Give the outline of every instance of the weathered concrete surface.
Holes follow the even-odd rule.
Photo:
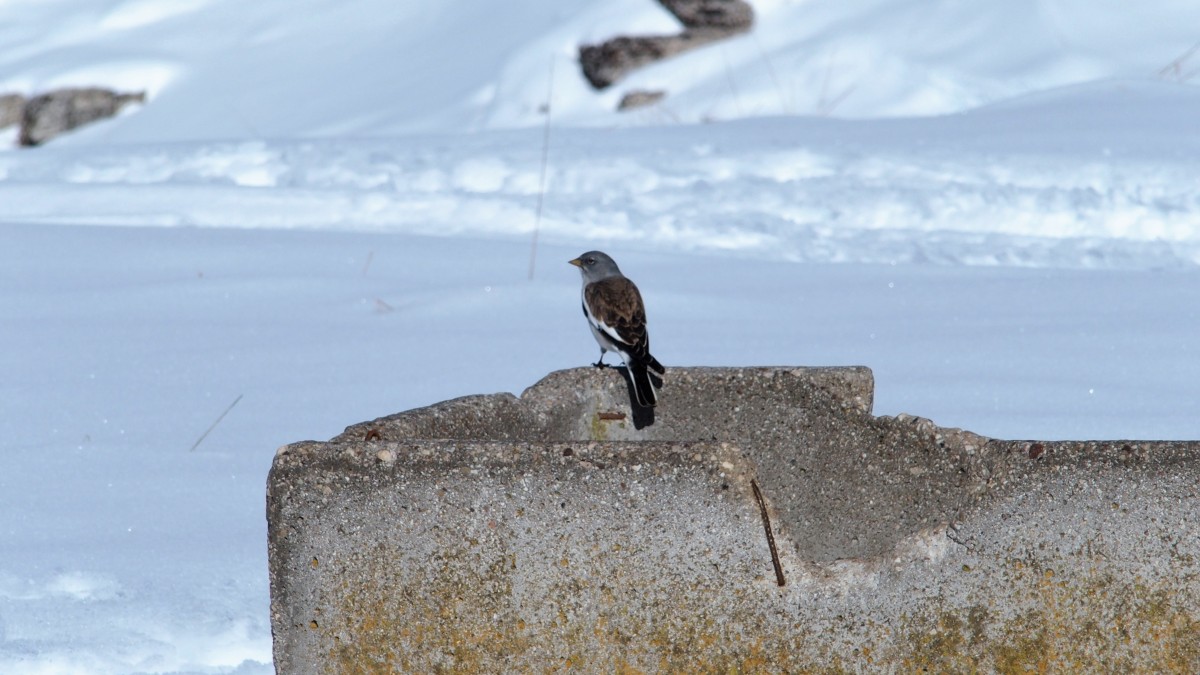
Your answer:
[[[617,370],[583,369],[553,373],[518,398],[507,394],[460,399],[355,426],[329,443],[302,442],[280,449],[268,482],[268,517],[275,658],[279,672],[921,672],[1200,672],[1200,537],[1197,533],[1200,445],[1193,443],[1043,443],[991,440],[912,417],[878,418],[871,415],[872,380],[868,369],[693,369],[671,369],[652,424],[633,424],[626,385]],[[779,587],[752,482],[762,489],[786,585]]]

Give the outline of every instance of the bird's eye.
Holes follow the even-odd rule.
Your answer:
[[[584,260],[584,262],[589,265],[593,265],[596,262],[595,258],[590,257]]]

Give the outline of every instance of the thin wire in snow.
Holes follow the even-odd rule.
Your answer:
[[[528,279],[532,281],[534,277],[538,239],[546,189],[546,182],[551,126],[552,104],[554,85],[554,57],[550,59],[548,89],[545,107],[545,119],[542,148],[538,198],[536,206],[535,221],[532,238],[528,275]]]
[[[233,402],[227,407],[201,436],[197,440],[191,447],[189,451],[194,451],[237,404],[242,399],[243,395],[239,394]]]

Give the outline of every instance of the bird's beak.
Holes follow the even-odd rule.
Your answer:
[[[582,261],[578,258],[568,261],[568,263],[574,265],[578,267],[582,267]]]

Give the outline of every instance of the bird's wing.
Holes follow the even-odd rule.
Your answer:
[[[599,329],[615,341],[627,347],[631,355],[644,362],[649,356],[649,345],[643,301],[637,288],[630,280],[624,277],[611,277],[587,285],[584,290],[586,309],[590,310],[590,317]]]

